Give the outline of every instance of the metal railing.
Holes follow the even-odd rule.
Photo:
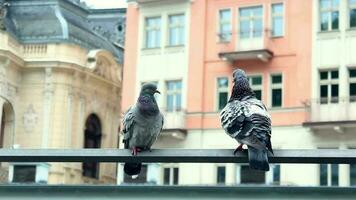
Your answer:
[[[215,199],[285,199],[289,198],[298,199],[356,199],[356,187],[311,187],[277,186],[245,185],[241,186],[165,186],[143,185],[134,186],[132,185],[72,185],[29,185],[14,184],[10,185],[0,185],[0,199],[29,199],[81,199],[90,197],[90,199],[184,199],[200,199],[204,198]],[[137,156],[132,156],[129,150],[117,149],[0,149],[0,162],[89,162],[93,161],[98,162],[127,162],[134,161],[154,163],[154,162],[169,163],[248,163],[247,152],[240,152],[236,155],[232,155],[232,149],[154,149],[150,152],[142,152]],[[269,157],[270,163],[323,163],[356,164],[356,149],[345,150],[325,149],[317,149],[311,150],[300,149],[296,150],[275,150],[274,155]]]
[[[247,163],[248,161],[247,152],[238,152],[237,155],[233,155],[233,149],[154,149],[150,152],[148,151],[139,153],[137,156],[132,156],[130,151],[125,149],[0,149],[0,162],[95,162],[128,162],[133,161],[155,163],[153,162],[168,163]],[[274,155],[269,157],[269,163],[290,163],[309,164],[313,163],[317,164],[324,163],[351,164],[356,164],[356,149],[345,150],[325,149],[312,149],[308,150],[304,149],[300,149],[296,150],[275,150]]]

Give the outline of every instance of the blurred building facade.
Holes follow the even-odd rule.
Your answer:
[[[233,148],[238,144],[226,135],[220,126],[219,111],[226,103],[232,88],[232,71],[237,68],[243,68],[250,78],[251,85],[256,94],[267,106],[272,116],[273,129],[272,140],[274,149],[356,148],[355,126],[354,101],[356,83],[354,66],[356,62],[352,56],[355,37],[356,12],[355,1],[323,0],[198,0],[194,1],[158,0],[131,0],[128,7],[126,36],[130,37],[126,44],[122,107],[124,111],[136,101],[141,84],[145,82],[155,82],[163,93],[156,98],[166,117],[164,129],[154,148]],[[273,165],[270,172],[257,174],[244,165],[228,164],[187,164],[157,165],[147,165],[148,176],[141,180],[161,184],[229,184],[252,183],[307,185],[337,185],[344,186],[356,184],[355,165]],[[119,183],[130,181],[119,173]],[[249,179],[254,172],[253,180]]]
[[[121,97],[121,93],[125,16],[126,9],[93,10],[78,1],[60,0],[18,0],[6,1],[2,0],[0,14],[0,107],[1,131],[0,144],[2,148],[116,148],[118,141],[118,131],[121,108],[119,104]],[[116,164],[78,163],[2,163],[0,176],[3,182],[30,182],[56,184],[90,183],[116,183]]]

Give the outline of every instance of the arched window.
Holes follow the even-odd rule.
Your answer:
[[[101,130],[101,124],[99,119],[96,114],[92,114],[86,119],[84,138],[84,148],[100,148],[101,144],[101,135],[102,137]],[[93,162],[83,163],[83,176],[89,177],[92,178],[99,178],[99,163]]]

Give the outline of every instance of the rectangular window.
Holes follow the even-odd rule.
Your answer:
[[[169,18],[169,45],[172,46],[184,45],[185,39],[185,15],[183,14],[178,14],[176,15],[170,15]]]
[[[145,19],[145,47],[148,48],[155,48],[160,47],[161,41],[161,17],[149,17]]]
[[[349,92],[350,102],[356,102],[356,69],[349,69]]]
[[[250,168],[248,165],[241,165],[240,170],[240,183],[243,184],[263,184],[265,183],[265,179],[266,175],[264,171],[255,170],[251,169]]]
[[[350,167],[350,186],[356,186],[356,164],[351,164]]]
[[[282,75],[280,74],[274,74],[276,75],[271,75],[271,106],[274,107],[281,107],[282,105]]]
[[[166,185],[178,185],[179,173],[179,168],[177,167],[165,167],[163,170],[163,183]]]
[[[258,38],[262,37],[263,25],[263,10],[262,6],[254,6],[256,7],[240,8],[239,10],[239,14],[240,34],[240,38],[243,39],[254,38]]]
[[[276,37],[281,36],[283,36],[284,32],[284,7],[283,3],[278,3],[276,4],[272,4],[272,36]]]
[[[280,165],[274,165],[272,166],[273,172],[273,184],[277,185],[280,184]]]
[[[328,71],[320,71],[319,75],[320,95],[320,102],[321,104],[332,103],[337,103],[339,98],[339,74],[338,70],[330,70]]]
[[[325,31],[338,30],[339,28],[339,0],[320,0],[320,29],[321,31]]]
[[[339,184],[338,178],[339,180],[338,164],[320,164],[320,186],[338,186]]]
[[[217,184],[225,184],[226,178],[226,167],[224,166],[218,166],[217,169]]]
[[[17,183],[34,183],[36,180],[36,166],[32,165],[15,165],[14,167],[13,178],[12,182]]]
[[[262,98],[262,76],[250,76],[248,77],[251,88],[254,92],[256,96],[257,99],[261,100]]]
[[[179,111],[181,110],[182,102],[182,82],[180,81],[167,81],[166,84],[166,88],[167,88],[166,92],[167,94],[166,103],[167,111],[170,112]]]
[[[350,24],[349,23],[350,28],[356,27],[356,0],[349,0],[349,22]]]
[[[217,79],[217,90],[218,106],[218,110],[219,110],[223,109],[226,104],[228,100],[228,78],[224,77]]]
[[[231,31],[232,27],[231,26],[231,10],[229,9],[219,10],[219,41],[222,42],[226,42],[231,40]]]

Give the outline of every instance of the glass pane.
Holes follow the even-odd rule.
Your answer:
[[[351,164],[350,167],[350,184],[351,186],[355,186],[356,184],[356,164]]]
[[[350,77],[356,77],[356,69],[350,69],[349,71]]]
[[[179,39],[178,43],[179,45],[183,45],[185,41],[185,30],[184,26],[179,28],[178,29],[178,34],[179,36],[178,41]]]
[[[273,28],[272,32],[273,36],[279,36],[283,35],[283,18],[281,17],[274,17],[273,20],[272,24]]]
[[[13,178],[12,182],[17,183],[26,183],[35,182],[36,172],[36,166],[29,166],[25,165],[23,166],[19,165],[15,165],[14,167]]]
[[[250,16],[250,10],[247,8],[240,8],[239,13],[241,18],[242,17],[246,17]]]
[[[155,46],[153,47],[159,47],[160,46],[161,36],[161,32],[157,30],[155,32],[155,44],[154,42]]]
[[[173,184],[176,185],[178,184],[179,176],[179,169],[177,168],[173,168]]]
[[[168,83],[167,81],[167,90],[170,91],[174,90],[175,83],[173,81],[169,81]]]
[[[256,184],[260,183],[261,184],[265,183],[265,172],[263,171],[256,170],[250,169],[250,167],[246,165],[242,165],[240,169],[240,174],[241,180],[239,181],[243,184],[248,184],[252,183]]]
[[[226,168],[222,166],[219,166],[217,169],[217,183],[220,184],[225,184],[225,174]]]
[[[275,84],[282,83],[282,76],[280,75],[272,75],[272,84]]]
[[[181,100],[181,94],[179,93],[177,94],[176,95],[176,103],[175,108],[176,106],[176,111],[180,111],[181,109],[181,103],[182,105]]]
[[[262,83],[262,77],[260,76],[255,76],[257,77],[252,77],[252,85],[261,85]]]
[[[220,110],[224,108],[228,100],[228,93],[226,92],[220,92],[219,95],[218,109]]]
[[[338,10],[339,4],[339,0],[333,0],[332,3],[333,8],[337,8]]]
[[[282,104],[282,89],[272,89],[272,107],[280,107]]]
[[[173,111],[174,107],[173,102],[173,95],[167,95],[167,111]]]
[[[253,11],[253,15],[256,16],[262,16],[262,6],[258,6],[258,7],[251,8]]]
[[[329,13],[327,12],[322,12],[320,17],[320,21],[321,31],[325,31],[329,29],[328,27],[329,17]]]
[[[260,90],[254,90],[255,94],[257,99],[261,100],[262,98],[262,91]]]
[[[320,186],[324,186],[328,185],[327,180],[327,164],[320,164]]]
[[[339,28],[339,13],[338,11],[334,11],[333,13],[332,11],[332,30],[335,30]]]
[[[332,169],[331,177],[332,175],[331,180],[331,185],[333,186],[337,186],[338,184],[338,177],[339,179],[338,174],[338,164],[331,164],[331,171]]]
[[[331,0],[320,0],[320,7],[321,9],[330,8],[331,6]]]
[[[253,37],[261,37],[262,35],[262,19],[257,19],[253,21]]]
[[[249,38],[250,32],[250,24],[248,20],[243,20],[241,21],[240,22],[240,38]]]
[[[328,78],[328,72],[320,72],[320,80],[327,80]]]
[[[331,78],[334,79],[338,79],[339,75],[339,72],[337,71],[331,71]]]
[[[332,85],[331,88],[331,96],[334,97],[338,97],[339,89],[339,87],[336,83],[335,85]]]
[[[275,165],[273,168],[273,183],[280,183],[280,165]]]
[[[351,9],[350,12],[350,27],[356,27],[356,9]]]
[[[176,84],[176,88],[177,90],[181,90],[182,86],[182,82],[181,81],[177,81]]]
[[[169,185],[170,181],[170,168],[164,168],[164,183],[165,185]]]
[[[272,10],[273,14],[282,14],[283,12],[283,4],[281,3],[277,3],[279,4],[273,4],[272,6]]]
[[[218,88],[227,88],[228,86],[228,78],[218,78]]]
[[[350,83],[349,87],[350,87],[349,95],[352,96],[356,97],[356,83]]]
[[[178,43],[177,36],[178,38],[177,28],[170,28],[169,31],[169,45],[177,45]]]
[[[328,86],[326,85],[321,85],[320,88],[320,97],[323,98],[327,98],[328,96]]]
[[[349,0],[349,4],[352,5],[352,4],[356,4],[356,0]]]
[[[220,10],[220,20],[230,20],[231,18],[231,13],[229,9],[227,10]]]

